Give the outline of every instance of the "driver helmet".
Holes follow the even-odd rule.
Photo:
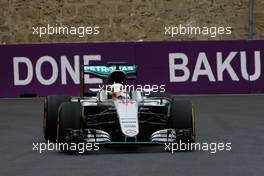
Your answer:
[[[108,91],[112,96],[112,98],[117,98],[122,97],[125,93],[124,89],[124,85],[119,83],[115,83],[115,81],[113,84],[108,86]]]

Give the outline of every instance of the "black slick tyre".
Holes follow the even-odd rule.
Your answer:
[[[70,101],[70,97],[61,95],[53,95],[45,98],[44,103],[44,110],[43,127],[44,138],[49,141],[51,142],[56,142],[57,134],[57,124],[58,110],[60,105],[64,102],[68,102]]]

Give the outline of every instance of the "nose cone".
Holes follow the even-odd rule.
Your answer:
[[[119,100],[115,100],[114,102],[118,116],[121,129],[123,134],[128,137],[133,137],[137,136],[139,131],[138,118],[138,104],[135,100],[129,99],[123,99]]]

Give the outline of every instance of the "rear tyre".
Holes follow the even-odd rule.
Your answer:
[[[61,103],[70,101],[70,97],[66,96],[58,95],[54,95],[52,96],[47,96],[49,97],[45,98],[44,105],[44,113],[43,124],[43,128],[44,138],[52,142],[56,142],[57,134],[57,124],[58,110]]]
[[[185,137],[184,141],[193,142],[195,141],[195,130],[194,113],[194,109],[192,104],[191,101],[185,100],[180,100],[178,101],[172,101],[171,112],[171,114],[168,125],[169,127],[174,129],[179,130],[189,129],[190,131],[191,132],[187,134],[189,135]]]
[[[168,98],[172,100],[174,100],[174,96],[171,94],[163,92],[151,92],[149,96],[148,94],[148,97],[159,97],[164,98],[162,97]]]
[[[66,130],[69,129],[81,129],[82,120],[81,109],[82,108],[80,103],[76,102],[64,102],[66,103],[62,103],[59,110],[58,129],[58,142],[66,142]]]

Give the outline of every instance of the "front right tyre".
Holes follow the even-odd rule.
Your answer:
[[[63,102],[68,102],[70,101],[70,97],[69,96],[57,95],[53,95],[45,98],[44,103],[44,110],[43,127],[44,138],[49,141],[51,142],[56,142],[57,134],[57,126],[58,110],[60,106]]]
[[[78,102],[66,102],[62,103],[59,109],[59,113],[57,127],[57,134],[58,142],[66,142],[66,137],[67,129],[73,129],[80,130],[82,127],[82,107],[80,103]]]

